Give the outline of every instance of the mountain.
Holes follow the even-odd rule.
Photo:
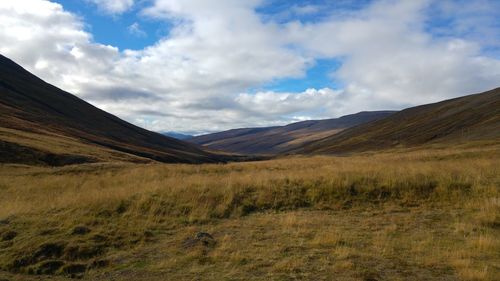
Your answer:
[[[500,87],[486,92],[443,101],[441,102],[414,107],[403,110],[378,121],[360,125],[346,130],[341,133],[307,144],[305,146],[289,151],[293,153],[308,154],[324,153],[326,154],[373,150],[397,147],[409,147],[427,144],[444,143],[452,143],[487,140],[500,140]]]
[[[0,163],[15,163],[61,165],[88,162],[113,161],[126,161],[145,162],[153,160],[164,162],[187,163],[198,163],[223,161],[225,157],[205,151],[195,145],[143,129],[126,122],[64,91],[41,80],[4,56],[0,55]]]
[[[380,119],[392,115],[394,111],[375,111],[373,112],[362,112],[333,119],[304,121],[290,124],[285,126],[254,128],[248,128],[236,129],[194,137],[188,141],[216,150],[220,150],[234,153],[249,154],[275,154],[305,145],[304,144],[336,134],[347,128]]]
[[[186,140],[194,137],[193,136],[193,135],[184,134],[171,131],[167,132],[162,132],[163,135],[174,138],[180,140]]]

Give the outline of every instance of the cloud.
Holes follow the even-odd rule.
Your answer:
[[[312,88],[300,93],[289,93],[269,91],[263,92],[258,92],[254,94],[242,93],[237,96],[236,101],[242,109],[246,109],[250,114],[248,115],[263,116],[273,115],[278,116],[294,114],[313,114],[321,109],[330,111],[329,109],[335,106],[335,102],[340,94],[340,91],[336,91],[328,88],[320,89],[312,89]]]
[[[129,33],[137,37],[147,37],[147,33],[141,29],[139,23],[135,22],[129,26],[128,27],[127,29]]]
[[[396,109],[485,90],[499,86],[500,60],[485,53],[485,49],[498,44],[498,39],[475,40],[477,34],[493,34],[496,20],[491,15],[483,18],[479,14],[490,15],[488,5],[496,5],[494,1],[471,1],[482,7],[472,5],[462,19],[450,16],[463,2],[447,1],[447,5],[439,6],[433,1],[377,1],[360,9],[340,14],[334,12],[318,21],[306,23],[294,18],[284,21],[262,20],[262,15],[257,12],[263,1],[205,0],[153,0],[140,14],[157,21],[168,21],[173,26],[168,35],[142,50],[123,50],[94,42],[82,19],[64,10],[61,5],[44,0],[0,1],[0,52],[46,80],[87,100],[99,107],[134,123],[152,130],[201,132],[222,130],[236,127],[278,125],[301,119],[334,117],[363,110]],[[321,87],[295,92],[278,92],[270,90],[252,90],[290,78],[304,79],[317,59],[339,58],[343,64],[330,74],[342,87],[335,89]],[[123,4],[113,6],[114,1],[105,1],[115,14],[131,9],[134,1],[116,1]],[[454,19],[449,23],[454,27],[444,28],[438,17]],[[132,24],[128,29],[140,30],[140,26]]]
[[[134,4],[134,0],[86,0],[94,4],[101,10],[107,13],[112,14],[121,14],[129,10]]]
[[[500,54],[499,50],[500,46],[500,22],[498,19],[498,12],[500,9],[500,2],[495,0],[478,0],[474,1],[458,0],[443,0],[435,3],[429,11],[430,15],[430,23],[434,25],[433,32],[437,35],[443,37],[460,37],[481,44],[482,48],[487,48],[498,56]]]
[[[0,1],[0,52],[14,60],[43,78],[61,87],[66,90],[79,93],[82,86],[90,83],[97,85],[103,83],[108,80],[105,75],[121,56],[117,48],[92,42],[92,35],[84,31],[84,25],[81,19],[70,13],[63,10],[61,5],[46,1],[30,0],[22,1]]]
[[[314,14],[320,11],[321,7],[322,6],[316,5],[293,5],[290,9],[291,12],[300,15],[307,15]]]
[[[477,42],[448,36],[436,38],[427,30],[432,27],[425,26],[426,21],[425,12],[431,8],[431,1],[380,1],[351,17],[338,19],[333,18],[324,22],[309,24],[291,23],[288,27],[294,41],[314,53],[316,57],[343,58],[343,64],[332,76],[343,82],[345,91],[354,95],[362,94],[371,98],[371,102],[385,102],[388,106],[392,104],[398,107],[420,104],[477,92],[499,86],[497,77],[500,77],[500,60],[484,56],[480,52],[481,47]]]
[[[83,98],[97,102],[114,102],[119,101],[130,102],[147,101],[145,102],[162,100],[153,93],[142,90],[130,88],[131,87],[122,87],[118,86],[104,87],[103,86],[95,87],[92,84],[84,86],[84,92],[82,95]]]

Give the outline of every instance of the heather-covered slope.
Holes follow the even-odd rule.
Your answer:
[[[321,153],[340,153],[382,149],[396,147],[408,147],[426,144],[439,143],[450,143],[487,140],[500,140],[500,87],[486,92],[443,101],[436,103],[409,108],[394,114],[384,119],[354,127],[346,130],[336,135],[310,143],[300,148],[291,151],[299,154]]]
[[[86,162],[118,160],[127,161],[147,161],[151,159],[164,162],[177,162],[190,163],[213,162],[223,160],[218,156],[207,152],[191,144],[137,127],[95,107],[84,101],[43,81],[27,71],[9,59],[0,55],[0,162],[8,162],[32,164],[44,164],[57,165]]]

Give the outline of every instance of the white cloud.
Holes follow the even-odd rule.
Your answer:
[[[103,77],[120,57],[118,49],[114,47],[93,43],[91,34],[85,32],[83,24],[79,18],[63,10],[59,4],[36,0],[24,0],[12,2],[0,1],[0,52],[14,60],[49,81],[69,91],[79,92],[85,83],[93,83],[103,79],[94,77]]]
[[[312,89],[312,88],[300,93],[289,93],[268,91],[266,92],[258,92],[254,94],[242,93],[236,98],[236,102],[242,107],[252,113],[251,115],[262,116],[272,115],[279,116],[294,114],[314,114],[320,109],[326,110],[335,106],[335,103],[342,91],[336,91],[328,88],[320,89]]]
[[[333,76],[345,84],[345,91],[354,94],[364,94],[372,99],[398,106],[420,104],[485,90],[499,86],[500,63],[498,59],[481,56],[479,43],[457,38],[435,38],[425,31],[425,12],[430,6],[430,1],[380,1],[352,17],[339,19],[333,18],[327,21],[313,24],[305,24],[295,23],[289,24],[290,33],[297,44],[302,44],[319,57],[343,57],[343,65]]]
[[[94,42],[91,34],[87,32],[81,19],[63,9],[60,5],[43,0],[0,1],[0,52],[57,86],[74,93],[119,116],[149,129],[168,131],[212,131],[247,126],[283,124],[296,119],[333,117],[363,110],[395,109],[480,91],[499,86],[500,64],[498,59],[482,55],[482,47],[486,42],[471,40],[473,33],[456,37],[452,34],[436,37],[429,33],[426,25],[432,4],[428,1],[380,1],[359,11],[340,16],[336,14],[314,23],[262,21],[261,17],[255,10],[263,1],[205,0],[155,0],[141,14],[174,24],[168,36],[141,50],[122,50]],[[267,91],[248,92],[248,88],[258,89],[264,84],[284,78],[301,78],[316,59],[341,58],[344,64],[331,75],[345,86],[341,89],[308,89],[298,93]],[[128,10],[134,1],[125,1],[125,6],[115,6],[115,13]],[[477,17],[467,16],[468,26]],[[139,25],[128,29],[141,30]]]
[[[141,29],[140,24],[136,22],[135,22],[129,26],[128,27],[127,29],[129,32],[131,34],[138,37],[147,37],[147,33]]]
[[[101,10],[107,13],[112,14],[120,14],[125,12],[131,8],[134,4],[134,0],[86,0],[94,4]]]

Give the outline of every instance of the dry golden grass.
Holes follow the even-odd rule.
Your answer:
[[[92,280],[192,280],[202,276],[204,280],[369,280],[494,280],[500,273],[500,160],[500,150],[496,144],[477,148],[409,150],[344,157],[298,157],[259,162],[237,163],[223,165],[91,164],[54,168],[18,166],[0,166],[0,235],[15,231],[15,238],[0,240],[0,267],[9,280],[31,280],[27,273],[55,273],[57,278],[63,278],[69,274],[65,267],[47,268],[47,261],[60,262],[70,268],[86,267],[85,278]],[[198,245],[186,248],[183,242],[201,230],[213,234],[217,242],[210,246]],[[89,229],[89,233],[72,234],[78,225]],[[60,252],[47,254],[47,244]]]

